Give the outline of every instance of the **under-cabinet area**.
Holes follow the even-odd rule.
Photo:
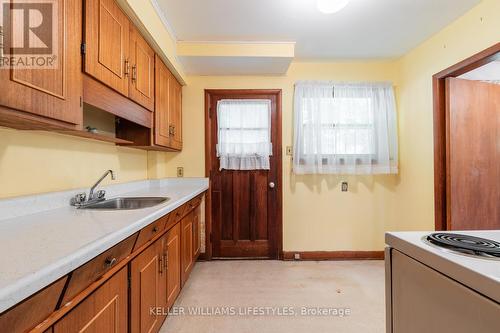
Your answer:
[[[9,68],[0,70],[0,80],[3,89],[0,95],[0,126],[23,130],[43,130],[114,143],[119,145],[148,150],[177,151],[182,150],[182,85],[171,70],[165,57],[159,54],[150,42],[152,38],[144,35],[149,33],[138,28],[115,0],[78,0],[72,1],[54,0],[57,11],[57,49],[53,51],[57,64],[54,68]],[[112,120],[113,130],[109,130],[109,121],[86,123],[87,113],[97,110],[108,115]]]
[[[0,316],[0,331],[13,333],[22,332],[147,332],[158,332],[167,316],[168,310],[174,303],[189,275],[200,253],[201,214],[204,204],[204,193],[201,193],[95,257],[20,303],[3,312]]]

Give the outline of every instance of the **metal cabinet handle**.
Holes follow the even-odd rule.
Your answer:
[[[274,182],[270,182],[269,185],[269,186],[271,189],[275,188],[275,183]]]
[[[113,258],[106,258],[105,262],[105,266],[108,268],[110,268],[114,265],[116,264],[117,260],[114,256]]]
[[[136,81],[137,79],[137,66],[135,65],[133,66],[132,67],[132,78],[131,76],[132,81]]]
[[[163,256],[160,256],[159,259],[159,272],[161,276],[163,273],[163,267],[164,269],[163,260]]]
[[[154,232],[152,233],[156,233],[158,231],[158,227],[156,226],[155,226],[152,231]]]
[[[164,257],[163,262],[164,262],[165,270],[168,270],[168,252],[167,252],[163,254],[163,259]]]
[[[125,67],[124,74],[127,78],[129,76],[130,72],[130,63],[128,59],[125,59]]]

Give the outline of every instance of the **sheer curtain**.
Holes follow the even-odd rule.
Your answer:
[[[272,155],[271,130],[271,100],[247,99],[218,100],[217,109],[218,135],[217,154],[220,160],[220,169],[243,170],[270,169],[270,162],[268,157]]]
[[[294,137],[295,141],[293,157],[293,171],[297,174],[392,174],[398,173],[398,153],[396,108],[393,88],[391,83],[343,83],[308,81],[301,81],[296,84],[295,89],[294,114]]]

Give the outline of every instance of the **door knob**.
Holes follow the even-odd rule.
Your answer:
[[[274,182],[270,182],[269,185],[269,186],[271,189],[275,188],[275,183]]]

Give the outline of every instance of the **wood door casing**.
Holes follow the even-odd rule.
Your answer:
[[[155,81],[154,77],[155,61],[155,53],[134,26],[130,25],[130,63],[131,69],[130,78],[129,97],[139,104],[152,111],[154,110],[154,91],[154,87]]]
[[[500,183],[500,114],[499,110],[500,102],[500,85],[496,84],[453,78],[446,79],[448,123],[447,130],[448,145],[447,172],[449,176],[447,204],[448,210],[448,230],[489,230],[500,229],[500,187],[496,185]]]
[[[129,94],[129,80],[128,75],[129,66],[126,66],[126,61],[129,61],[129,46],[130,24],[128,19],[114,0],[85,0],[85,42],[86,46],[85,61],[85,72],[115,90],[126,96]]]
[[[281,90],[207,90],[205,99],[206,107],[206,171],[210,179],[210,194],[207,199],[210,215],[206,229],[212,234],[211,255],[215,257],[241,257],[278,258],[282,257],[282,230],[281,145]],[[228,170],[219,171],[219,160],[216,153],[217,133],[217,102],[222,99],[271,99],[271,141],[273,145],[273,154],[270,158],[271,170],[238,171]],[[268,188],[271,182],[276,186],[272,189]]]
[[[76,307],[68,314],[55,324],[53,328],[54,333],[80,332],[85,333],[126,333],[128,329],[128,306],[127,269],[123,268]]]
[[[73,1],[57,0],[58,15],[57,56],[58,65],[56,69],[20,69],[0,70],[0,81],[2,85],[2,92],[0,96],[0,105],[76,125],[82,125],[83,115],[80,100],[83,94],[83,88],[81,72],[80,38],[82,22],[81,10],[82,6],[81,0]]]
[[[131,275],[131,323],[130,331],[136,333],[157,332],[161,326],[164,318],[162,315],[150,315],[150,308],[162,308],[167,305],[162,303],[162,297],[160,296],[161,284],[166,284],[166,275],[163,269],[162,257],[163,253],[162,243],[162,239],[159,239],[140,254],[140,255],[133,259],[130,265]]]
[[[439,72],[433,75],[433,106],[434,140],[434,184],[435,230],[447,230],[448,212],[447,202],[448,190],[447,157],[448,153],[447,140],[446,79],[450,77],[458,77],[468,72],[483,66],[491,62],[500,60],[500,41],[490,47]]]
[[[167,251],[166,255],[167,281],[167,307],[172,307],[177,297],[180,292],[181,286],[181,226],[179,222],[166,234],[166,249]]]

